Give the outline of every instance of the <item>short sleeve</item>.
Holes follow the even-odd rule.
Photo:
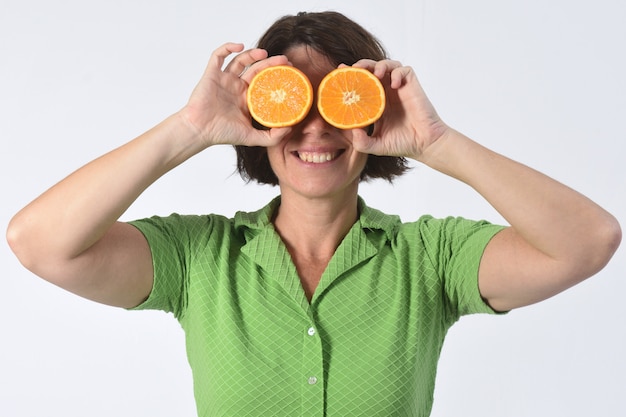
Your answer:
[[[183,216],[175,214],[165,217],[156,216],[131,222],[129,223],[141,231],[147,240],[151,251],[154,274],[154,284],[148,299],[132,310],[160,310],[173,313],[175,317],[180,318],[184,312],[187,296],[186,292],[188,277],[188,270],[196,249],[195,244],[198,240],[198,234],[209,236],[211,228],[210,216]]]
[[[480,293],[478,283],[478,275],[481,258],[488,243],[505,226],[495,225],[485,221],[475,221],[457,217],[451,217],[444,219],[434,219],[430,217],[422,218],[420,231],[429,257],[443,283],[443,288],[449,314],[457,318],[463,315],[478,313],[497,313],[485,302]]]

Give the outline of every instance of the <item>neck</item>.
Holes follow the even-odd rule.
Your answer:
[[[281,202],[274,219],[274,226],[292,254],[296,254],[300,257],[312,259],[330,259],[342,240],[358,218],[357,193],[345,193],[344,195],[331,199],[313,199],[282,194]]]

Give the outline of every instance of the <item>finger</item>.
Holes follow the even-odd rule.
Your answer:
[[[355,62],[352,66],[354,67],[368,69],[368,70],[373,71],[376,65],[377,61],[369,59],[362,59]]]
[[[412,67],[406,66],[402,66],[395,69],[391,72],[391,88],[396,89],[401,87],[410,77],[415,76]]]
[[[369,154],[377,154],[380,152],[377,148],[378,142],[373,136],[369,136],[365,130],[361,129],[354,129],[352,132],[352,141],[354,149],[359,152]]]
[[[375,70],[376,68],[385,69],[391,70],[398,67],[403,65],[399,61],[387,59],[380,60],[378,61],[370,59],[361,59],[352,65],[356,67],[366,68],[371,70]]]
[[[369,59],[362,59],[358,61],[352,66],[367,69],[375,75],[381,80],[391,73],[399,68],[402,68],[402,64],[398,61],[386,59],[386,60],[377,61]]]
[[[292,131],[292,127],[287,126],[289,127],[274,128],[269,131],[270,139],[269,143],[263,146],[273,146],[277,145],[287,137]]]
[[[213,70],[221,70],[227,57],[234,53],[240,52],[244,49],[244,45],[240,43],[234,43],[230,42],[222,45],[213,52],[209,60],[209,68]]]
[[[282,128],[273,128],[269,130],[253,130],[247,137],[245,146],[257,146],[268,147],[277,145],[286,138],[288,134],[292,131],[292,127],[284,127]]]
[[[401,67],[403,65],[399,61],[389,60],[385,60],[381,61],[375,62],[375,66],[373,72],[379,79],[381,79],[396,69]]]
[[[238,73],[239,77],[249,82],[259,72],[264,69],[272,66],[283,65],[291,65],[286,56],[282,55],[277,55],[265,59],[257,60],[245,66],[239,74]]]
[[[224,72],[229,72],[241,77],[251,65],[258,61],[265,59],[267,56],[267,52],[262,49],[254,48],[256,49],[250,49],[243,52],[238,55],[228,64],[224,70]]]

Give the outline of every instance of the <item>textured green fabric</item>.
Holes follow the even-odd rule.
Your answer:
[[[458,218],[434,219],[427,215],[415,222],[401,223],[400,219],[369,208],[360,200],[360,217],[333,255],[310,304],[306,298],[293,262],[270,221],[272,213],[280,202],[279,197],[259,212],[237,213],[232,220],[217,215],[156,217],[133,222],[146,236],[152,250],[155,272],[154,287],[149,299],[137,309],[158,309],[173,313],[185,330],[188,358],[193,373],[195,397],[199,416],[428,416],[432,406],[436,368],[446,331],[461,315],[492,311],[480,297],[477,281],[478,265],[486,243],[502,227]]]

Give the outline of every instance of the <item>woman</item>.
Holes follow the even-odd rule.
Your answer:
[[[87,164],[33,201],[12,219],[7,236],[13,250],[25,266],[48,281],[94,301],[126,308],[153,308],[173,312],[185,330],[199,415],[259,416],[272,415],[399,415],[428,416],[432,405],[436,365],[447,329],[463,314],[502,312],[544,300],[578,283],[602,269],[618,246],[622,235],[616,219],[587,198],[540,173],[486,149],[445,124],[435,112],[412,69],[388,58],[378,41],[363,28],[340,14],[328,12],[283,17],[270,27],[255,49],[244,51],[241,44],[227,43],[216,50],[186,106],[140,137]],[[316,87],[323,76],[341,64],[367,68],[384,82],[388,103],[384,116],[371,128],[343,131],[330,127],[313,108],[305,120],[292,128],[254,129],[245,105],[246,87],[254,75],[264,68],[284,63],[301,69]],[[280,186],[280,196],[255,213],[237,213],[231,220],[217,215],[155,217],[126,224],[117,219],[151,183],[189,158],[218,144],[236,145],[240,172],[245,178]],[[408,224],[368,207],[358,196],[359,182],[373,177],[390,180],[406,171],[408,157],[472,186],[509,222],[508,228],[458,218],[436,219],[426,216]]]

